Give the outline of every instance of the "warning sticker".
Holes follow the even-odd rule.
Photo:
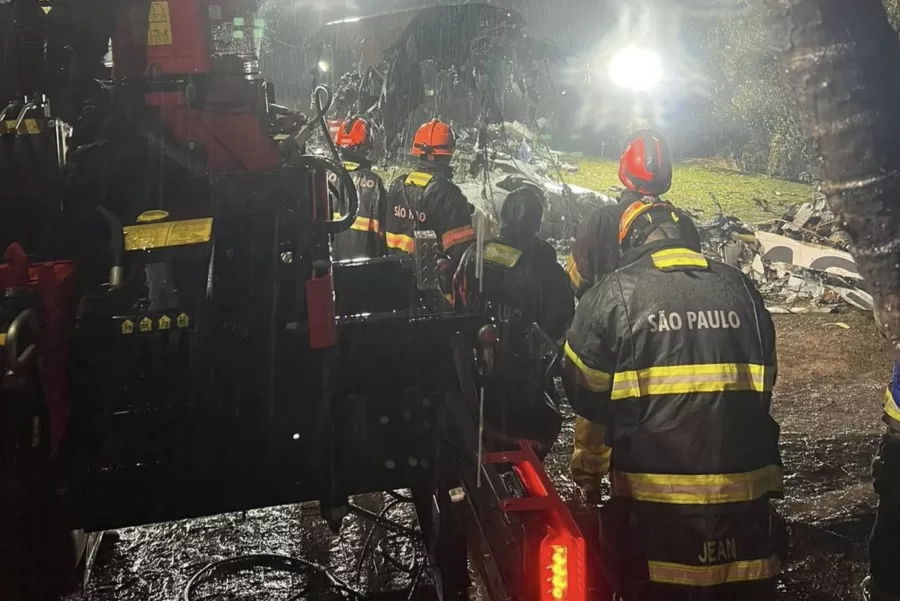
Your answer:
[[[35,119],[25,119],[20,125],[17,131],[15,127],[15,121],[11,120],[0,123],[0,134],[14,132],[20,134],[36,135],[42,133],[43,130],[41,122]]]
[[[171,329],[171,318],[165,315],[164,315],[158,319],[158,330],[167,330]]]
[[[134,322],[126,318],[121,324],[121,333],[124,335],[128,335],[133,334],[134,330]]]
[[[171,222],[127,226],[123,228],[126,251],[148,250],[152,249],[206,243],[210,241],[213,221],[212,217],[199,219]]]
[[[153,2],[139,2],[131,5],[131,22],[134,41],[136,45],[158,46],[163,45],[171,45],[173,42],[171,30],[171,20],[169,10],[169,1],[155,1]],[[147,32],[146,38],[141,34],[145,31]]]
[[[151,332],[153,328],[153,321],[148,317],[144,317],[139,323],[141,333],[142,332]]]
[[[188,327],[190,323],[190,318],[184,312],[177,317],[176,322],[178,328],[182,329]]]

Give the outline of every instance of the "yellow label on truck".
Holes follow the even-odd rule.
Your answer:
[[[165,1],[160,2],[151,2],[150,7],[148,29],[148,46],[169,45],[173,43],[171,31],[171,21],[169,11],[169,3]]]
[[[148,3],[138,2],[131,5],[131,22],[134,41],[135,45],[159,46],[164,45],[171,45],[173,41],[171,30],[171,20],[169,10],[169,1],[156,1]],[[143,37],[143,28],[146,22],[146,38]]]
[[[20,125],[17,131],[15,127],[16,120],[10,120],[0,123],[0,133],[17,133],[21,135],[36,135],[43,132],[42,122],[36,119],[25,119]]]
[[[203,218],[190,220],[127,226],[123,228],[125,239],[125,251],[147,250],[185,245],[200,244],[209,242],[211,238],[213,218]]]

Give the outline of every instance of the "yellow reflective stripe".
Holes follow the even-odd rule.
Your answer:
[[[411,254],[415,253],[415,241],[412,237],[401,234],[386,233],[386,238],[387,248],[398,249]]]
[[[359,231],[371,231],[376,233],[380,231],[380,223],[377,219],[358,216],[350,228],[351,229]],[[333,220],[338,220],[342,218],[342,214],[338,212],[333,212]]]
[[[424,188],[430,183],[433,178],[433,175],[421,172],[411,172],[405,179],[405,184]]]
[[[659,251],[651,255],[654,265],[659,269],[665,269],[675,267],[687,267],[708,268],[708,261],[703,255],[694,251],[684,248],[677,248]]]
[[[475,239],[476,235],[474,228],[470,225],[466,225],[448,231],[444,233],[441,239],[443,251],[449,250],[452,246]]]
[[[575,290],[581,290],[586,283],[583,277],[579,271],[573,255],[569,255],[566,264],[566,271]]]
[[[781,570],[780,563],[776,555],[765,559],[739,561],[716,565],[699,566],[657,561],[648,561],[649,577],[651,582],[675,585],[703,587],[710,587],[725,584],[763,580],[777,577]]]
[[[509,246],[493,242],[495,243],[488,243],[484,248],[484,261],[496,264],[508,268],[513,268],[522,256],[522,251]]]
[[[884,398],[884,411],[887,416],[899,422],[900,422],[900,408],[891,393],[890,388],[886,388]]]
[[[771,391],[774,383],[775,368],[757,364],[722,363],[724,364],[702,364],[675,366],[659,366],[636,371],[616,372],[613,381],[611,399],[622,399],[654,395],[733,391],[753,391],[758,392]]]
[[[595,392],[606,392],[610,391],[612,380],[612,376],[608,373],[588,367],[578,356],[571,347],[567,341],[564,346],[564,351],[567,358],[575,364],[583,376],[588,389]]]
[[[749,472],[728,474],[678,475],[629,473],[614,470],[611,475],[611,488],[614,496],[631,498],[638,501],[682,505],[708,505],[754,501],[770,494],[783,492],[783,469],[779,466],[771,465]]]
[[[367,232],[371,231],[376,233],[380,231],[380,224],[377,219],[358,216],[352,225],[350,229]]]

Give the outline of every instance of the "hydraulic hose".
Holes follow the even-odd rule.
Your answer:
[[[335,161],[340,164],[341,160],[340,156],[331,135],[326,121],[325,116],[330,109],[333,103],[333,94],[329,88],[323,84],[319,84],[314,90],[314,100],[316,111],[316,119],[322,131],[323,135]],[[325,102],[322,104],[320,93],[325,93]]]
[[[339,163],[325,157],[313,155],[304,155],[298,159],[300,163],[311,167],[320,168],[334,173],[339,177],[341,186],[348,197],[348,206],[347,213],[337,220],[326,220],[326,232],[335,234],[349,229],[355,220],[358,210],[359,199],[355,184],[351,176]]]
[[[358,210],[359,199],[355,184],[349,173],[342,165],[340,156],[329,131],[325,116],[332,106],[334,98],[330,89],[325,84],[318,84],[313,91],[316,114],[314,119],[321,129],[322,133],[331,152],[333,159],[315,155],[305,155],[300,158],[300,163],[321,168],[336,174],[340,180],[341,188],[348,196],[348,212],[338,220],[326,219],[326,231],[332,235],[349,229],[355,220]],[[324,103],[321,97],[324,93]]]

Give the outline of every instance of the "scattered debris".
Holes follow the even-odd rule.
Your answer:
[[[740,268],[755,281],[773,313],[831,312],[843,302],[867,312],[873,309],[873,299],[867,290],[853,258],[847,250],[848,242],[822,196],[817,193],[815,201],[793,207],[782,216],[756,229],[726,215],[712,193],[711,198],[719,209],[719,217],[709,222],[697,222],[705,236],[706,251],[721,258],[726,263]]]

